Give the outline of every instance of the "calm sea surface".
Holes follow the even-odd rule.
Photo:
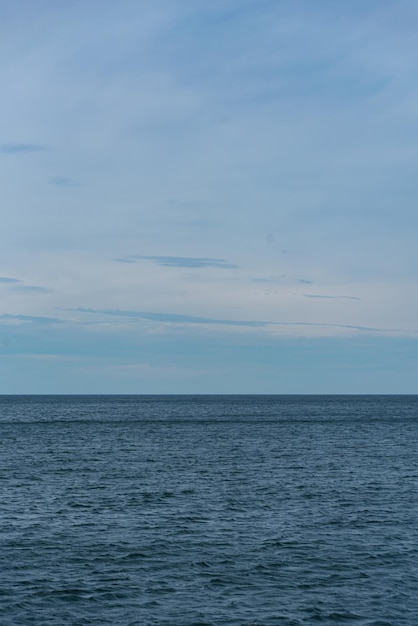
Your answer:
[[[1,626],[52,625],[289,626],[310,624],[380,626],[418,626],[418,396],[4,396],[0,398],[0,618]]]

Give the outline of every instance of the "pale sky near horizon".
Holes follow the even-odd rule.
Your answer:
[[[418,4],[412,0],[354,0],[344,3],[327,0],[81,0],[61,4],[50,0],[0,0],[0,66],[2,123],[0,131],[1,211],[0,248],[0,393],[418,393],[418,295],[417,290],[418,164]]]

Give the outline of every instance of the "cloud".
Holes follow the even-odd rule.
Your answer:
[[[30,315],[0,314],[0,321],[9,322],[23,322],[33,324],[43,325],[54,324],[59,324],[63,323],[63,320],[54,317],[34,316]]]
[[[114,310],[108,309],[90,309],[80,307],[74,310],[83,313],[94,313],[123,318],[140,319],[163,323],[168,323],[200,325],[221,325],[239,327],[261,328],[269,326],[304,327],[337,328],[373,332],[396,332],[400,329],[391,329],[351,324],[330,323],[326,322],[306,322],[302,321],[298,322],[270,321],[248,320],[237,320],[210,318],[173,313],[168,313],[137,311]]]
[[[274,278],[253,278],[251,282],[260,283],[274,284],[285,279],[287,276],[285,273]]]
[[[342,299],[355,300],[360,301],[361,299],[360,297],[350,296],[345,295],[339,296],[324,295],[318,294],[306,294],[305,292],[304,297],[308,298],[329,299]]]
[[[22,154],[27,153],[42,152],[47,150],[47,147],[39,144],[12,143],[5,143],[0,145],[0,153],[5,154]]]
[[[56,186],[63,187],[73,187],[78,186],[78,183],[73,179],[69,177],[53,177],[49,178],[49,183]]]
[[[19,279],[14,278],[10,277],[0,277],[0,285],[3,284],[8,288],[9,292],[34,293],[50,293],[54,290],[43,286],[35,285],[29,285],[25,284]]]
[[[102,310],[79,308],[75,310],[85,313],[98,313],[118,317],[124,317],[141,319],[158,322],[167,323],[193,324],[210,325],[214,324],[218,325],[256,327],[266,326],[267,322],[253,321],[233,320],[210,318],[183,314],[150,312],[140,311],[130,311],[110,310],[106,309]]]
[[[54,291],[51,289],[46,287],[35,285],[13,284],[10,289],[14,292],[18,292],[30,294],[31,293],[36,294],[47,293],[51,293]]]
[[[130,264],[136,264],[134,263],[138,262],[130,258],[115,258],[112,260],[119,263]]]
[[[220,269],[236,269],[240,266],[231,263],[223,259],[200,257],[163,256],[130,255],[121,259],[114,259],[115,261],[129,263],[141,261],[148,261],[164,267],[197,268],[201,268],[212,267]]]
[[[15,278],[9,277],[0,277],[0,284],[16,284],[21,282],[20,280]]]

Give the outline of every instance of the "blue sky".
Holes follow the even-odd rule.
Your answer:
[[[0,0],[0,74],[3,116],[0,130],[1,206],[0,253],[0,393],[418,393],[418,310],[416,237],[418,228],[418,151],[417,4],[411,0],[353,0],[346,4],[328,0],[152,0],[75,0],[69,3]]]

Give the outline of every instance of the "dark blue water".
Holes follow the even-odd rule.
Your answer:
[[[418,625],[418,396],[332,396],[13,397],[0,397],[0,625],[95,625],[222,626],[336,624],[411,626]]]

